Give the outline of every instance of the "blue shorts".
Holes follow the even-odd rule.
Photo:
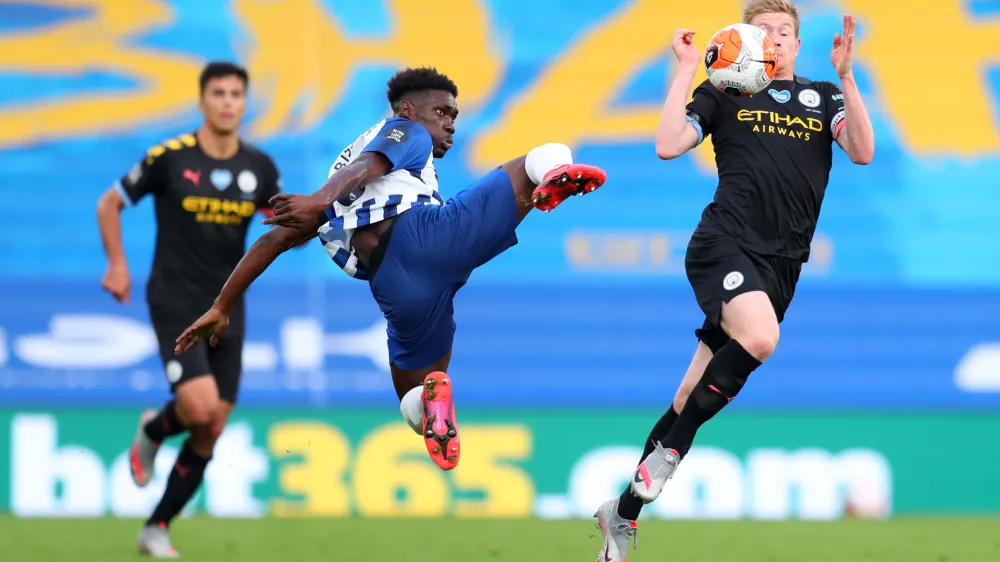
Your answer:
[[[442,205],[428,205],[412,208],[396,218],[381,264],[369,282],[372,293],[388,323],[388,344],[390,361],[405,370],[424,368],[439,360],[451,350],[456,327],[453,302],[456,293],[467,281],[475,269],[517,244],[515,229],[518,223],[517,205],[508,173],[498,169],[480,179]]]

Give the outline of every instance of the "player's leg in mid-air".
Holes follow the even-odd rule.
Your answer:
[[[633,493],[646,504],[655,500],[680,461],[688,453],[698,429],[731,402],[744,386],[753,371],[772,355],[779,340],[779,325],[790,302],[798,279],[799,264],[782,258],[766,258],[740,249],[734,241],[707,235],[695,235],[689,248],[685,267],[700,306],[706,312],[707,320],[702,329],[696,332],[699,339],[713,354],[698,382],[694,384],[682,411],[667,432],[657,437],[653,452],[640,463],[630,486]]]
[[[154,318],[167,378],[175,397],[158,412],[144,411],[129,453],[129,467],[136,486],[145,487],[154,478],[156,454],[165,439],[186,432],[188,436],[169,474],[163,495],[139,534],[138,545],[140,552],[158,558],[173,558],[178,556],[169,539],[169,525],[199,489],[217,440],[221,436],[235,403],[241,370],[242,350],[242,336],[240,332],[224,334],[215,348],[203,343],[183,355],[175,356],[171,347],[173,338],[178,331],[174,325],[164,326]]]
[[[553,143],[534,148],[526,155],[507,162],[471,185],[441,206],[429,206],[413,209],[401,215],[383,235],[373,255],[375,270],[370,279],[371,290],[389,324],[389,347],[394,385],[400,400],[401,412],[409,425],[424,437],[429,454],[441,468],[448,470],[456,466],[460,455],[460,442],[451,392],[452,382],[447,373],[455,330],[453,299],[473,271],[516,244],[515,229],[536,204],[549,211],[571,195],[590,193],[605,182],[606,174],[597,167],[573,163],[571,150],[565,145]]]
[[[644,502],[632,493],[631,484],[626,486],[622,495],[601,505],[596,512],[597,526],[602,530],[604,539],[601,552],[608,560],[617,561],[624,560],[629,542],[634,541],[635,530],[637,526],[636,521]],[[693,389],[701,379],[707,365],[713,356],[711,349],[703,342],[699,341],[696,351],[668,409],[654,425],[645,443],[640,463],[644,462],[656,449],[660,438],[668,434],[677,419]]]
[[[707,317],[704,326],[695,332],[700,342],[670,408],[653,427],[645,444],[642,456],[631,481],[620,497],[601,504],[595,515],[604,535],[603,552],[613,561],[623,560],[643,505],[656,499],[667,481],[690,449],[698,429],[727,405],[740,391],[752,372],[771,355],[777,345],[780,321],[790,301],[797,277],[796,266],[778,261],[770,261],[749,255],[730,242],[696,235],[688,249],[686,261],[687,274],[700,305]]]

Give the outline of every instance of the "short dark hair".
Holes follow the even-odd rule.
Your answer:
[[[209,81],[213,79],[228,76],[238,76],[244,83],[244,85],[247,89],[249,85],[249,77],[247,71],[242,67],[232,62],[216,61],[207,64],[203,69],[199,78],[200,94],[203,95]]]
[[[456,84],[444,74],[440,73],[433,67],[422,67],[418,68],[407,68],[396,73],[387,83],[387,97],[393,111],[398,111],[401,98],[408,93],[425,90],[440,90],[448,92],[457,98],[458,92]]]

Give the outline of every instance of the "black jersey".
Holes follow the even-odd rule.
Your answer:
[[[215,160],[203,152],[195,134],[185,134],[149,148],[144,157],[117,184],[126,204],[134,204],[148,194],[154,197],[157,232],[154,260],[147,287],[147,301],[151,310],[167,311],[179,318],[196,318],[210,307],[227,279],[245,252],[247,231],[256,211],[269,208],[269,199],[280,191],[280,175],[268,154],[242,142],[236,155],[226,160]],[[242,300],[234,312],[234,329],[242,328]]]
[[[844,123],[844,102],[841,90],[831,82],[813,82],[800,76],[792,80],[774,80],[766,92],[748,97],[735,97],[722,93],[707,80],[698,87],[687,107],[688,117],[700,132],[700,139],[711,134],[716,156],[719,183],[714,199],[704,210],[698,229],[730,236],[744,248],[761,254],[780,256],[807,261],[832,165],[832,144]]]

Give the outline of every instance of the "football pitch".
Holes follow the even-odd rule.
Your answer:
[[[282,519],[226,520],[196,517],[176,522],[172,535],[183,560],[252,562],[356,560],[385,562],[587,562],[595,560],[601,536],[589,521],[429,519],[390,520],[376,519]],[[1000,561],[1000,518],[904,518],[887,521],[785,522],[680,522],[653,520],[640,522],[637,551],[630,548],[629,562],[975,562]],[[146,560],[135,553],[134,541],[140,521],[117,519],[20,519],[0,515],[0,560],[17,562]]]

